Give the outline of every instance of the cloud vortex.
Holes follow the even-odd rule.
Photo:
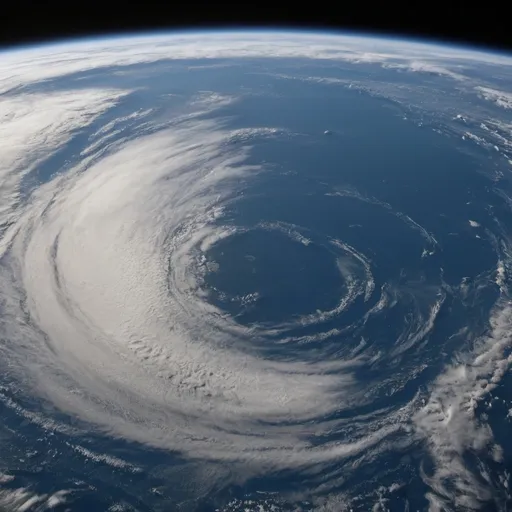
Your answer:
[[[0,248],[0,370],[28,396],[36,396],[77,421],[80,427],[92,425],[103,433],[179,454],[196,463],[230,468],[233,478],[282,470],[302,471],[321,493],[342,485],[348,473],[339,462],[366,467],[390,447],[399,451],[417,443],[427,446],[435,469],[422,469],[422,478],[434,492],[426,496],[432,506],[453,501],[469,509],[493,494],[463,462],[467,452],[493,447],[491,427],[481,423],[475,410],[483,397],[498,386],[512,361],[511,310],[506,277],[510,263],[510,239],[498,221],[495,233],[487,233],[497,257],[497,268],[457,286],[445,283],[442,268],[401,281],[399,274],[388,281],[378,269],[384,267],[370,248],[356,246],[321,229],[277,218],[246,224],[232,213],[253,192],[253,185],[273,169],[251,159],[253,140],[287,135],[285,128],[230,128],[227,120],[209,114],[231,98],[215,95],[196,98],[192,113],[161,124],[149,122],[137,111],[137,136],[116,139],[115,124],[96,136],[102,145],[89,144],[65,173],[55,174],[24,198],[20,181],[71,140],[73,131],[85,127],[123,98],[126,91],[90,89],[1,99],[0,105],[7,123],[0,174],[3,197]],[[234,241],[255,233],[290,243],[299,254],[320,254],[325,265],[332,269],[338,296],[311,309],[260,320],[232,314],[227,304],[258,305],[264,298],[253,292],[232,297],[211,285],[211,277],[220,269],[214,255]],[[419,261],[441,251],[437,238],[415,221],[385,202],[348,187],[325,192],[330,201],[353,201],[397,226],[411,239]],[[471,332],[472,325],[451,325],[450,337],[437,348],[427,343],[447,302],[463,310],[491,280],[496,296],[487,331]],[[399,331],[380,335],[390,322],[399,318]],[[279,300],[294,304],[292,289],[284,291]],[[269,242],[263,249],[271,257],[276,247]],[[499,447],[494,446],[494,460],[500,462]],[[468,230],[482,227],[475,220]],[[440,358],[443,349],[450,357]]]

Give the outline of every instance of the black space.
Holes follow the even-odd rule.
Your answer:
[[[257,27],[352,31],[393,36],[412,37],[479,47],[512,53],[512,32],[507,14],[503,11],[505,4],[495,2],[479,3],[446,2],[439,4],[412,2],[370,2],[366,0],[344,0],[300,3],[276,2],[265,4],[249,2],[226,3],[170,2],[153,2],[147,1],[134,3],[113,1],[64,3],[41,0],[37,2],[12,0],[0,8],[0,47],[9,47],[71,38],[161,30],[183,30],[198,28],[230,28]]]

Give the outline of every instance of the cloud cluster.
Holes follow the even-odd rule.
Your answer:
[[[492,88],[480,86],[476,88],[479,93],[486,99],[493,102],[497,105],[503,108],[508,109],[512,109],[512,92],[497,90]]]

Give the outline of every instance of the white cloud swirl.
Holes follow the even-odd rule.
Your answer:
[[[41,393],[64,410],[118,434],[153,445],[188,452],[190,456],[208,459],[239,460],[257,459],[286,467],[349,455],[379,441],[394,426],[352,443],[331,443],[312,450],[306,436],[325,431],[326,425],[304,426],[308,421],[330,414],[355,397],[357,391],[351,371],[358,361],[274,361],[258,354],[258,329],[242,328],[206,302],[198,292],[195,258],[201,250],[224,234],[211,223],[221,214],[220,208],[237,190],[237,181],[260,170],[243,164],[248,148],[227,149],[225,142],[232,135],[210,121],[139,137],[84,170],[74,170],[39,189],[16,223],[14,240],[3,246],[5,261],[1,271],[2,289],[8,292],[11,307],[3,313],[4,328],[11,341],[3,347],[10,361],[19,360],[19,369]],[[19,300],[29,317],[20,317]]]
[[[0,258],[0,297],[2,301],[0,363],[22,386],[67,412],[116,436],[183,453],[198,461],[238,462],[256,473],[271,469],[298,468],[341,459],[370,451],[399,431],[413,432],[429,446],[437,470],[424,478],[437,493],[429,497],[433,510],[441,497],[448,503],[455,499],[443,482],[452,478],[456,489],[467,494],[460,506],[470,507],[489,494],[463,466],[464,451],[492,442],[488,427],[478,425],[474,405],[495,386],[510,365],[509,306],[503,297],[493,311],[491,334],[464,353],[465,363],[451,365],[431,384],[429,400],[418,410],[417,395],[396,410],[375,410],[348,420],[335,420],[332,415],[372,401],[373,388],[357,380],[356,370],[383,357],[397,357],[423,342],[433,328],[446,295],[429,289],[429,304],[416,305],[408,326],[388,354],[364,352],[367,341],[363,338],[342,357],[327,359],[320,348],[312,359],[290,350],[287,358],[271,358],[262,348],[267,337],[286,332],[294,323],[280,325],[272,331],[261,325],[244,327],[207,301],[203,287],[204,252],[241,229],[223,221],[224,210],[253,177],[267,169],[247,164],[254,128],[227,129],[222,120],[204,121],[194,111],[170,125],[147,131],[133,140],[123,140],[106,152],[96,152],[101,142],[117,136],[115,123],[103,128],[107,138],[94,141],[81,153],[82,161],[64,174],[55,176],[23,199],[22,180],[72,138],[75,131],[91,123],[130,91],[92,89],[46,94],[21,92],[0,99],[2,154],[0,162],[1,221]],[[12,54],[3,57],[0,85],[6,91],[41,80],[105,66],[152,62],[164,59],[263,56],[331,58],[353,62],[373,62],[454,77],[455,63],[477,57],[463,52],[440,51],[429,65],[417,58],[428,53],[424,47],[388,44],[387,53],[371,51],[372,43],[311,36],[314,44],[306,45],[303,38],[280,38],[278,49],[256,36],[235,47],[236,37],[204,36],[210,44],[202,46],[185,38],[139,41],[128,47],[116,43],[99,53],[97,43],[67,53],[55,48],[31,63]],[[369,258],[340,240],[328,240],[348,290],[334,309],[300,317],[296,324],[319,324],[347,309],[358,297],[367,302],[376,290]],[[335,193],[341,197],[354,197],[383,208],[422,236],[432,256],[440,247],[433,235],[406,215],[392,210],[391,205],[351,193]],[[384,284],[381,297],[364,316],[362,321],[397,304],[399,293]],[[233,98],[212,93],[190,102],[201,113],[232,102]],[[342,330],[333,329],[311,335],[283,336],[280,342],[308,344],[342,334]],[[312,241],[292,225],[277,223],[270,226],[307,247]],[[343,441],[328,440],[327,434],[338,434],[350,420],[358,431]],[[286,129],[258,128],[260,136],[275,136]],[[502,296],[506,296],[505,275],[500,277]],[[15,60],[14,76],[4,72]],[[510,259],[504,249],[499,263]]]

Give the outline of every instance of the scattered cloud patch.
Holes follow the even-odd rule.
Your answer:
[[[512,109],[512,92],[501,91],[487,87],[483,87],[479,86],[476,89],[484,99],[494,102],[497,105],[503,108],[508,109]]]

